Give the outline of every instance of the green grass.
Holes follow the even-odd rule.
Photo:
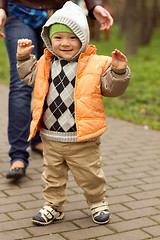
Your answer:
[[[128,57],[128,64],[131,69],[132,74],[130,83],[124,95],[120,97],[114,98],[104,98],[105,110],[107,115],[127,120],[128,121],[149,126],[149,128],[153,129],[160,130],[160,69],[159,44],[160,32],[156,31],[149,46],[141,47],[138,48],[138,53],[136,57]],[[110,41],[90,42],[96,45],[98,54],[107,55],[111,56],[112,51],[116,48],[125,53],[125,41],[124,37],[120,38],[118,35],[118,27],[114,26],[111,30]],[[1,58],[0,59],[0,84],[9,84],[9,64],[7,55],[3,39],[0,39]]]
[[[0,38],[0,56],[1,54],[0,61],[0,84],[9,84],[9,62],[7,53],[4,42],[4,39]]]

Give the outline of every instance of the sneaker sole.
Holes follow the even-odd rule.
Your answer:
[[[100,224],[101,225],[106,224],[110,221],[111,217],[109,217],[109,219],[104,222],[99,222],[97,221],[92,217],[93,222],[97,223],[95,224]]]
[[[57,221],[59,221],[63,219],[64,217],[64,213],[61,214],[61,215],[54,220],[52,220],[48,222],[43,222],[43,223],[32,219],[32,222],[37,225],[42,226],[48,225]]]

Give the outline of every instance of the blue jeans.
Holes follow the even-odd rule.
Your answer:
[[[18,39],[25,38],[31,39],[35,47],[32,52],[32,53],[37,55],[37,59],[42,55],[43,51],[43,44],[42,40],[40,36],[41,29],[33,29],[14,16],[9,14],[4,27],[4,32],[6,36],[5,41],[6,46],[9,58],[10,66],[10,78],[9,101],[9,109],[8,132],[8,136],[10,147],[9,155],[11,159],[11,165],[18,160],[23,162],[26,168],[30,162],[28,161],[29,155],[27,148],[30,143],[26,141],[28,140],[30,126],[31,118],[31,108],[32,88],[23,83],[20,79],[16,68],[17,58],[16,60],[17,43]],[[30,144],[34,145],[42,141],[41,140],[38,132],[37,134]]]

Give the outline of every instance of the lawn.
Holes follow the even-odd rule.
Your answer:
[[[8,84],[9,82],[9,63],[7,53],[4,42],[4,39],[0,38],[0,56],[1,54],[0,61],[0,84]]]
[[[107,115],[127,120],[128,121],[147,126],[152,129],[160,130],[160,69],[159,44],[160,32],[157,31],[151,41],[150,45],[143,47],[138,47],[138,53],[136,57],[128,57],[128,64],[131,69],[132,75],[130,83],[128,88],[123,96],[115,98],[104,98],[105,111]],[[116,48],[120,50],[125,53],[125,42],[124,37],[120,38],[118,34],[117,26],[113,26],[111,30],[110,41],[90,42],[95,45],[96,45],[98,54],[107,55],[111,56],[112,51]],[[0,84],[9,84],[9,64],[5,47],[4,46],[4,40],[0,38],[0,48],[1,53],[0,64]]]

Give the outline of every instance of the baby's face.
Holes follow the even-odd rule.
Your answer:
[[[52,47],[55,54],[67,60],[69,60],[73,58],[79,51],[81,47],[81,43],[80,41],[75,34],[70,33],[66,32],[60,32],[53,34],[53,36],[51,38]]]

